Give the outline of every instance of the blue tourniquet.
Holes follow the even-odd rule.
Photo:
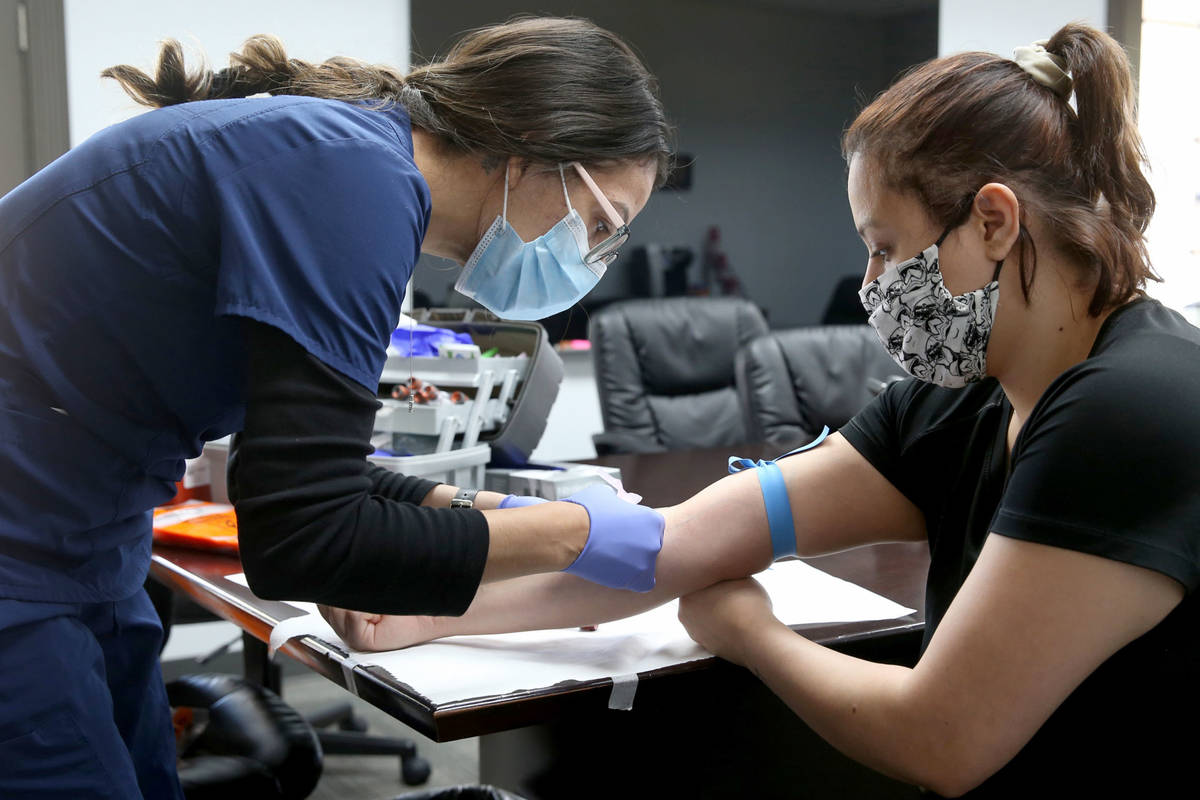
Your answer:
[[[750,468],[757,470],[766,510],[775,560],[795,554],[796,548],[794,524],[785,482],[781,471],[776,462],[781,459],[815,448],[825,440],[830,432],[826,425],[820,434],[811,442],[771,460],[754,461],[734,456],[729,458],[728,467],[731,474]]]

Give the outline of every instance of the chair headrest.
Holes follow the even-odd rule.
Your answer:
[[[734,362],[739,348],[768,331],[764,317],[755,305],[743,298],[670,298],[626,301],[608,306],[595,314],[592,321],[592,339],[607,340],[613,347],[624,346],[631,348],[640,367],[640,379],[649,395],[670,395],[702,392],[732,385]]]
[[[824,425],[837,430],[860,410],[889,383],[903,374],[879,341],[875,332],[869,325],[838,325],[834,326],[813,326],[774,332],[749,344],[738,354],[736,374],[748,434],[753,438],[781,446],[790,446],[807,441]]]

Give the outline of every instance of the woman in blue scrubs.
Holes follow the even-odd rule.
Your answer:
[[[664,524],[659,514],[593,489],[562,503],[544,503],[393,475],[367,464],[378,380],[408,278],[421,251],[464,263],[459,289],[502,316],[533,320],[571,306],[596,283],[628,235],[628,224],[667,175],[670,133],[653,78],[623,41],[584,20],[522,19],[469,33],[446,58],[407,74],[342,58],[315,65],[289,59],[273,37],[251,38],[226,70],[188,74],[177,43],[165,45],[155,78],[125,66],[108,70],[136,100],[158,109],[100,132],[0,200],[0,552],[0,797],[179,797],[168,709],[157,662],[161,626],[142,587],[151,554],[150,509],[170,499],[184,464],[207,441],[240,431],[229,474],[245,569],[256,593],[384,613],[462,614],[481,582],[562,569],[607,586],[644,591],[651,587]]]

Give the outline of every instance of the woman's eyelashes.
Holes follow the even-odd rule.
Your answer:
[[[598,218],[594,224],[590,238],[594,244],[601,242],[611,234],[611,226],[604,218]]]

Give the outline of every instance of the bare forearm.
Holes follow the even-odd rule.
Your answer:
[[[666,520],[663,545],[657,563],[655,588],[647,594],[611,589],[565,574],[534,575],[482,585],[472,605],[462,617],[435,618],[429,638],[463,634],[481,634],[590,625],[630,616],[717,582],[756,573],[770,565],[771,553],[764,510],[753,475],[736,475],[720,481],[684,503],[661,510]]]
[[[662,511],[667,519],[663,547],[657,562],[655,590],[646,594],[608,590],[564,575],[548,574],[482,586],[468,612],[463,617],[437,620],[437,631],[427,638],[464,633],[490,633],[593,624],[634,614],[721,581],[753,575],[769,565],[772,555],[764,504],[757,474],[750,470],[721,479],[686,501]],[[830,552],[886,538],[910,538],[923,530],[920,515],[837,434],[814,452],[781,461],[797,527],[797,551],[805,555]],[[862,503],[863,494],[875,498],[871,503]]]
[[[912,669],[861,660],[810,642],[777,621],[746,632],[744,658],[746,665],[818,734],[851,758],[894,778],[930,788],[947,790],[939,786],[945,752],[939,753],[938,737],[929,735],[926,722],[912,703],[909,688]]]
[[[568,503],[545,503],[538,506],[507,509],[501,514],[486,513],[489,530],[488,560],[482,578],[483,584],[523,576],[559,571],[567,567],[577,558],[588,538],[589,521],[587,512],[580,506]],[[448,484],[438,484],[422,499],[421,505],[429,507],[449,507],[451,499],[459,492],[459,487]],[[505,495],[497,492],[481,491],[474,496],[473,506],[481,511],[490,512],[497,510]]]
[[[557,502],[519,508],[485,511],[489,529],[489,552],[481,582],[487,584],[525,576],[538,577],[540,573],[556,573],[571,565],[580,554],[589,536],[589,515],[586,509],[574,503]]]

